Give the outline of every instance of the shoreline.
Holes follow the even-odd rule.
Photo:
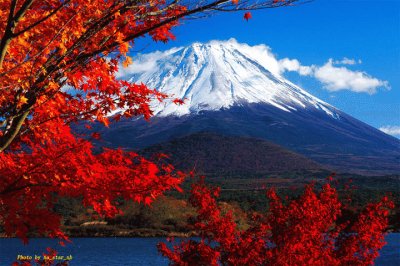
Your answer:
[[[93,234],[82,234],[84,233],[75,234],[77,233],[67,234],[69,238],[185,238],[198,237],[199,233],[195,231],[183,232],[169,232],[164,230],[154,229],[148,229],[140,228],[142,229],[120,230],[111,234],[108,232],[97,232]],[[13,236],[5,236],[4,233],[0,233],[0,239],[13,238],[17,239],[19,237]],[[400,234],[400,230],[388,230],[385,234]],[[33,235],[28,238],[49,238],[51,237],[39,236],[35,236]]]
[[[171,231],[167,231],[159,229],[147,229],[143,228],[126,230],[119,229],[112,232],[109,230],[99,230],[101,228],[95,228],[98,230],[93,230],[91,233],[75,232],[71,232],[68,230],[66,230],[66,235],[70,238],[169,238],[167,237],[174,238],[183,238],[198,237],[199,233],[195,231],[181,232]],[[15,236],[7,236],[3,233],[0,233],[0,238],[19,238]],[[32,235],[27,238],[49,238],[51,237]]]

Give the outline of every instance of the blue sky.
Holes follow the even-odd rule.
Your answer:
[[[159,50],[165,50],[172,47],[188,45],[196,41],[203,42],[216,39],[221,40],[226,40],[233,37],[239,42],[252,45],[265,44],[271,48],[277,59],[289,58],[298,60],[303,66],[324,66],[331,57],[335,61],[339,61],[344,58],[355,59],[356,65],[336,65],[350,71],[367,73],[369,78],[389,83],[387,87],[381,86],[377,88],[375,93],[361,92],[355,92],[348,89],[344,89],[337,91],[327,90],[328,85],[314,76],[303,76],[295,72],[288,72],[284,74],[287,78],[312,94],[360,120],[378,128],[391,125],[391,133],[399,133],[395,136],[400,137],[400,1],[395,0],[391,1],[379,0],[370,1],[354,0],[316,0],[307,4],[252,12],[253,18],[247,22],[243,18],[243,12],[233,13],[219,13],[209,18],[185,21],[183,25],[174,30],[177,39],[166,44],[160,43],[155,44],[148,39],[139,39],[132,51],[139,50],[143,53]]]

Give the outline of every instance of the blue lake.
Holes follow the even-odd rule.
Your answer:
[[[65,247],[60,247],[55,240],[47,239],[32,239],[28,245],[23,245],[19,239],[0,239],[0,266],[9,265],[16,260],[17,255],[25,255],[29,256],[40,255],[49,247],[55,248],[60,256],[73,256],[70,265],[94,266],[133,265],[168,265],[168,260],[159,255],[156,248],[156,244],[166,239],[164,238],[76,238],[72,239],[73,243],[69,244]],[[389,234],[386,239],[388,243],[380,252],[381,256],[376,260],[376,265],[390,265],[396,266],[400,265],[400,234]]]

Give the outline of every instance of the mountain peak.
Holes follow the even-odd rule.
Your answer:
[[[319,111],[335,118],[339,117],[335,108],[311,95],[286,79],[279,74],[279,68],[269,48],[264,45],[251,46],[239,43],[232,38],[226,41],[213,40],[206,43],[197,42],[185,47],[173,48],[163,52],[159,51],[147,54],[143,54],[136,57],[133,64],[127,68],[121,70],[120,77],[135,82],[142,82],[149,86],[174,97],[185,100],[185,105],[178,106],[170,102],[154,104],[153,109],[158,116],[195,114],[205,110],[217,110],[229,108],[233,106],[251,103],[264,103],[273,106],[286,112],[295,112],[301,109],[311,109]]]
[[[232,46],[239,45],[240,45],[238,41],[234,38],[231,38],[227,40],[211,40],[205,43],[197,42],[195,42],[188,46],[189,47],[200,47],[205,46],[203,47],[219,46],[221,45],[226,47],[230,45]]]

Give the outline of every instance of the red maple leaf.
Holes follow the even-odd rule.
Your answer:
[[[252,18],[252,16],[251,12],[246,12],[244,15],[244,19],[247,21]]]

